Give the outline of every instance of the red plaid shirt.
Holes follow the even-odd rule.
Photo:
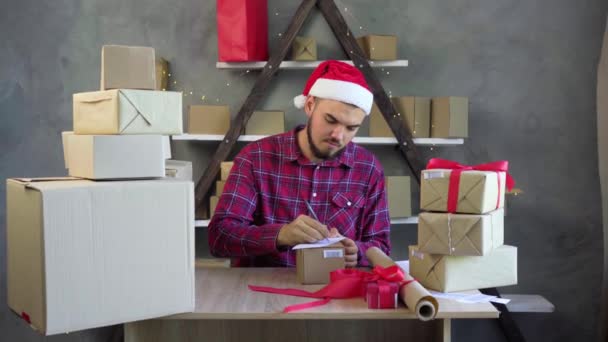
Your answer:
[[[296,133],[302,126],[285,133],[268,137],[252,143],[241,150],[234,160],[234,164],[209,225],[209,246],[212,254],[219,257],[232,257],[234,266],[295,266],[295,252],[288,248],[277,247],[276,241],[280,228],[302,214],[311,216],[305,203],[307,199],[321,222],[331,228],[335,226],[342,235],[355,241],[359,250],[359,266],[369,265],[365,255],[366,250],[374,245],[388,254],[390,250],[389,233],[390,227],[383,169],[377,159],[368,151],[352,142],[347,145],[338,157],[315,164],[305,157],[298,146]]]

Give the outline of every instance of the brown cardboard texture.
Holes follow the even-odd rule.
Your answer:
[[[154,90],[156,86],[155,50],[150,47],[143,47],[112,45],[105,45],[102,47],[101,60],[101,73],[100,90],[119,89],[141,89]]]
[[[396,111],[401,114],[402,118],[404,117],[410,130],[411,130],[413,138],[426,138],[430,137],[431,113],[431,98],[426,97],[403,96],[405,97],[393,97],[391,100]]]
[[[223,192],[226,182],[227,181],[216,181],[216,196],[220,196]]]
[[[357,38],[357,43],[363,51],[367,59],[374,60],[397,60],[397,37],[393,35],[368,35]]]
[[[329,283],[329,276],[330,272],[345,267],[344,252],[344,248],[341,243],[337,243],[330,246],[315,248],[298,249],[296,253],[296,266],[297,280],[302,284],[325,284]]]
[[[282,133],[285,131],[285,126],[284,111],[270,111],[257,111],[253,112],[246,125],[245,134],[250,135],[270,135]]]
[[[221,179],[219,179],[223,181],[227,180],[234,163],[233,161],[227,161],[225,162],[221,162],[220,166],[221,172],[220,171]]]
[[[437,97],[432,99],[431,132],[431,137],[440,138],[464,138],[468,137],[468,98],[464,97]]]
[[[219,200],[219,196],[210,196],[210,211],[209,211],[211,216],[213,216],[216,207]]]
[[[474,214],[457,214],[424,212],[419,214],[418,233],[418,247],[420,251],[431,254],[453,255],[460,256],[474,256],[487,255],[494,249],[504,244],[504,213],[502,208],[485,214],[478,215]]]
[[[228,131],[230,127],[230,122],[231,120],[229,107],[224,105],[192,105],[190,108],[188,118],[188,133],[193,134],[204,134],[225,135]]]
[[[411,182],[409,176],[387,176],[385,184],[387,191],[387,196],[389,208],[389,214],[390,218],[394,218],[411,217]]]
[[[506,174],[503,172],[468,170],[461,173],[459,183],[457,203],[455,213],[483,214],[504,207]],[[420,206],[421,210],[441,212],[447,212],[448,193],[450,177],[452,170],[442,169],[430,169],[422,171],[420,193]]]
[[[155,63],[156,79],[156,85],[155,89],[164,91],[168,89],[169,76],[170,74],[169,62],[163,58],[157,58]]]
[[[317,46],[315,38],[303,37],[295,37],[292,48],[292,60],[308,61],[312,61],[317,60]]]
[[[375,102],[374,102],[370,113],[369,122],[369,137],[395,137],[390,127],[383,116]]]

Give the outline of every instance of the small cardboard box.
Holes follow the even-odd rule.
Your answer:
[[[228,131],[230,127],[230,122],[231,120],[229,107],[224,105],[191,105],[188,117],[188,133],[193,134],[204,134],[225,135]]]
[[[165,91],[168,89],[170,69],[169,68],[169,62],[163,58],[157,58],[155,64],[156,79],[156,83],[155,90]]]
[[[464,97],[437,97],[432,99],[431,131],[430,129],[431,137],[440,138],[464,138],[468,137],[468,98]]]
[[[119,89],[143,89],[154,90],[156,86],[155,50],[150,47],[143,47],[112,45],[105,45],[102,47],[101,60],[101,75],[100,90]]]
[[[393,97],[391,100],[396,110],[404,117],[411,132],[414,138],[426,138],[430,137],[431,107],[431,98],[426,97],[403,96],[405,97]]]
[[[219,196],[210,196],[210,211],[209,211],[211,216],[213,216],[214,212],[219,200]]]
[[[171,160],[169,159],[165,161],[165,177],[181,180],[192,181],[193,177],[192,163],[191,161]]]
[[[494,249],[504,244],[504,213],[502,208],[485,214],[478,215],[470,214],[456,214],[423,212],[419,214],[418,233],[418,249],[423,252],[431,254],[436,254],[462,256],[474,256],[487,255]]]
[[[312,61],[317,60],[317,46],[315,38],[303,37],[299,37],[295,37],[292,47],[292,60],[308,61]]]
[[[82,93],[73,94],[73,113],[74,133],[81,134],[160,134],[166,135],[182,134],[183,130],[182,115],[182,94],[177,92],[123,89]]]
[[[363,51],[367,59],[372,60],[397,60],[397,37],[393,35],[365,35],[367,36],[357,37],[357,43]]]
[[[493,250],[485,256],[448,256],[424,253],[418,250],[417,246],[409,246],[410,264],[410,274],[426,288],[443,292],[451,292],[512,285],[517,284],[517,247],[503,245]]]
[[[374,102],[370,113],[369,122],[369,137],[395,137],[390,127],[383,116],[375,102]]]
[[[31,326],[42,334],[52,335],[193,311],[195,302],[194,289],[194,194],[192,182],[155,180],[97,182],[70,178],[48,179],[7,179],[7,304],[14,312],[30,321]]]
[[[159,135],[86,135],[64,134],[64,148],[70,176],[97,180],[106,179],[155,178],[165,177],[165,166],[164,137]]]
[[[333,245],[324,247],[297,249],[296,254],[296,266],[297,280],[302,284],[325,284],[329,283],[330,272],[345,267],[344,252],[344,247],[339,242]]]
[[[221,162],[220,166],[221,172],[220,171],[221,179],[219,179],[223,181],[227,180],[234,163],[233,161],[229,161],[227,162]]]
[[[216,181],[216,196],[220,196],[223,192],[226,181]]]
[[[285,126],[284,111],[255,111],[247,122],[245,130],[245,134],[250,135],[270,135],[282,133],[285,131]]]
[[[385,178],[386,182],[387,196],[389,208],[389,214],[390,218],[396,218],[411,217],[411,182],[409,176],[387,176]]]
[[[458,190],[458,198],[455,213],[483,214],[504,207],[506,174],[502,172],[469,170],[461,172]],[[444,169],[430,169],[422,171],[420,193],[420,210],[443,212],[448,212],[448,201],[450,177],[452,170]]]

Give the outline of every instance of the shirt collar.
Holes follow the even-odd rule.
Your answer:
[[[313,165],[314,163],[304,156],[297,142],[297,133],[305,127],[304,125],[300,125],[285,133],[286,140],[284,145],[283,143],[283,153],[287,161],[298,161],[304,165]],[[352,141],[342,150],[342,153],[337,158],[323,161],[317,165],[326,166],[337,166],[341,164],[352,168],[354,163],[354,151],[355,147]]]

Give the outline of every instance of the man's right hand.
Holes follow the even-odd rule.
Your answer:
[[[327,226],[306,215],[301,215],[288,224],[285,225],[281,228],[277,237],[277,246],[293,246],[302,243],[312,243],[325,238],[329,237],[330,233]]]

